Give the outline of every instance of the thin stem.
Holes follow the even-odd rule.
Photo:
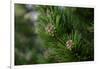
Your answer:
[[[57,36],[53,36],[63,45],[66,46],[64,42],[59,38]]]

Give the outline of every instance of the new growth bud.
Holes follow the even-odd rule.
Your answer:
[[[75,43],[71,40],[68,40],[66,43],[66,47],[70,50],[71,50],[74,44]]]
[[[50,24],[49,23],[45,29],[48,34],[52,36],[54,36],[55,32],[56,32],[55,29],[54,25]]]

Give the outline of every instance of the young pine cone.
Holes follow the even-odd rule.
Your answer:
[[[70,50],[71,50],[74,44],[72,40],[68,40],[66,43],[66,47]]]
[[[55,32],[56,32],[55,29],[54,25],[50,24],[49,23],[45,29],[48,34],[52,36],[54,36]]]

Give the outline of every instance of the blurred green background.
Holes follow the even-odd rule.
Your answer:
[[[15,4],[15,65],[20,65],[37,64],[52,63],[71,62],[87,61],[91,61],[94,60],[94,9],[92,8],[88,8],[72,7],[54,6],[40,5],[22,4]],[[53,37],[46,33],[45,28],[48,24],[50,24],[54,25],[56,29],[56,33],[54,37]],[[73,40],[74,44],[75,44],[72,50],[68,50],[64,44],[66,44],[66,40],[67,42],[69,40]],[[57,35],[57,39],[56,37]],[[62,40],[62,44],[61,42]]]

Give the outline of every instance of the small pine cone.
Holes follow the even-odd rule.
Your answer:
[[[66,43],[66,47],[70,50],[71,50],[74,44],[72,40],[68,40]]]
[[[52,36],[54,36],[55,30],[55,29],[54,25],[50,24],[49,23],[45,29],[48,34]]]

